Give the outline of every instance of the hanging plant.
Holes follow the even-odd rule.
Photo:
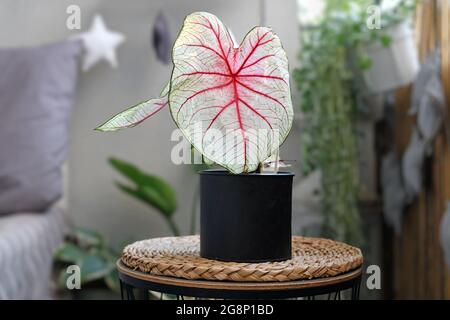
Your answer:
[[[301,51],[299,57],[300,66],[294,73],[294,78],[301,94],[300,107],[305,119],[305,126],[302,133],[303,169],[306,174],[316,169],[321,170],[321,200],[324,219],[324,234],[335,238],[354,243],[361,241],[360,222],[358,207],[358,184],[356,134],[354,127],[358,110],[358,98],[366,89],[361,75],[374,66],[364,47],[371,43],[379,43],[383,48],[391,45],[391,38],[383,30],[404,20],[414,8],[416,0],[400,1],[395,8],[390,8],[389,12],[382,12],[381,30],[368,30],[366,23],[368,6],[373,5],[373,1],[364,0],[340,1],[326,1],[323,15],[311,26],[304,27],[301,33]]]
[[[321,190],[320,194],[324,219],[324,235],[354,243],[360,240],[360,220],[357,206],[358,182],[357,171],[356,136],[353,129],[354,107],[350,91],[349,74],[346,64],[345,50],[331,34],[317,30],[309,34],[316,42],[303,39],[305,44],[301,56],[301,68],[295,71],[295,78],[302,96],[301,103],[301,109],[304,113],[305,121],[302,137],[303,168],[306,175],[316,169],[321,169]]]

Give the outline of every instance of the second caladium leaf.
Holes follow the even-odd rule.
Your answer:
[[[288,134],[292,124],[293,112],[290,94],[288,66],[287,57],[279,39],[269,28],[255,27],[246,36],[240,46],[236,47],[226,26],[216,17],[210,13],[199,12],[187,16],[179,36],[174,45],[173,52],[174,69],[171,79],[171,88],[169,94],[169,106],[174,120],[192,144],[208,158],[235,173],[255,171],[258,165],[277,150]]]
[[[120,129],[129,128],[133,127],[141,123],[155,114],[161,110],[168,105],[168,94],[170,86],[170,81],[164,88],[160,94],[160,98],[156,98],[145,101],[129,108],[116,115],[108,120],[103,124],[96,128],[96,130],[101,131],[116,131]]]
[[[135,126],[141,123],[162,109],[168,104],[167,97],[162,97],[145,101],[122,112],[113,117],[103,124],[96,128],[96,130],[101,131],[114,131],[125,128],[130,128]]]
[[[255,27],[246,36],[240,46],[236,46],[230,33],[225,25],[214,15],[202,11],[187,16],[173,48],[173,71],[168,85],[163,91],[160,98],[150,100],[126,110],[112,118],[97,129],[103,131],[111,131],[137,125],[168,105],[174,120],[192,145],[202,153],[205,157],[235,173],[250,172],[256,170],[263,161],[276,152],[290,131],[293,118],[293,111],[290,92],[287,56],[278,37],[269,28]]]

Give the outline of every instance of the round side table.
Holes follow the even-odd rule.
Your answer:
[[[298,298],[315,299],[319,296],[323,299],[340,299],[345,296],[353,300],[358,300],[361,279],[363,258],[360,250],[346,244],[326,239],[298,237],[292,237],[293,256],[291,260],[268,263],[244,263],[224,262],[200,258],[199,253],[199,236],[180,237],[156,238],[137,242],[127,246],[117,264],[121,288],[121,298],[130,300],[150,298],[149,291],[160,292],[160,299],[167,293],[177,299],[183,299],[187,297],[200,298],[233,299],[277,299]]]

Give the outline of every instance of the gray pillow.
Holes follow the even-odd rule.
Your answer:
[[[78,71],[78,57],[82,47],[80,41],[68,41],[54,44],[31,48],[16,48],[0,49],[0,215],[23,211],[32,212],[43,211],[62,195],[62,184],[61,167],[67,155],[69,128],[69,119],[74,96]]]

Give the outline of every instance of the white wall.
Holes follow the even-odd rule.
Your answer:
[[[147,171],[163,177],[174,186],[178,194],[179,207],[176,219],[186,233],[188,229],[194,188],[197,177],[189,166],[174,166],[170,160],[170,151],[174,144],[170,139],[171,132],[175,127],[168,112],[162,112],[139,127],[112,134],[94,132],[93,128],[108,117],[128,106],[159,93],[169,76],[170,68],[157,62],[150,44],[152,22],[161,8],[172,20],[174,25],[180,25],[184,16],[193,11],[208,11],[215,14],[231,27],[238,40],[252,27],[259,23],[259,1],[229,0],[225,1],[213,0],[206,1],[144,0],[124,1],[112,0],[0,0],[0,46],[28,46],[61,40],[76,33],[65,27],[67,5],[78,4],[82,12],[82,30],[88,29],[93,15],[98,13],[103,16],[109,28],[123,33],[128,39],[118,50],[119,68],[113,69],[103,62],[80,77],[72,125],[72,137],[69,161],[69,214],[76,225],[92,227],[104,232],[112,242],[117,243],[127,239],[136,239],[170,234],[165,224],[153,210],[119,192],[113,185],[113,180],[119,178],[106,163],[108,156],[116,156],[135,163]],[[291,68],[295,66],[298,40],[295,0],[283,1],[267,0],[267,25],[272,26],[279,35],[290,58]],[[283,148],[282,156],[287,159],[299,159],[298,129],[294,129]]]

